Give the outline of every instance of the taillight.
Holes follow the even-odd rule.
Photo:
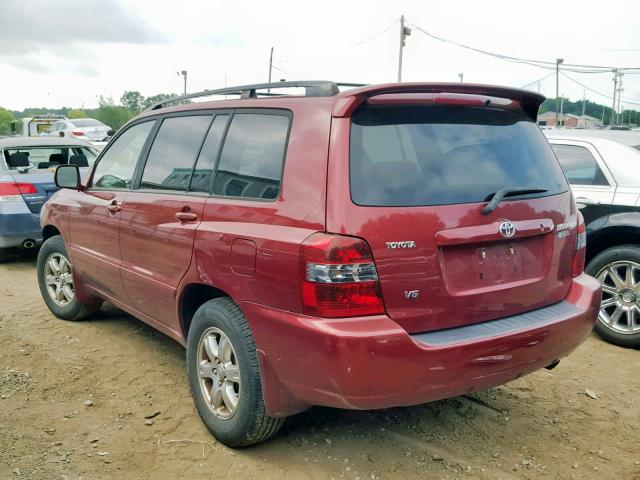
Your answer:
[[[33,194],[37,193],[37,189],[34,185],[30,183],[18,182],[0,182],[0,200],[12,200],[24,194]]]
[[[72,135],[77,136],[85,136],[85,133],[81,131],[71,131]]]
[[[576,232],[577,233],[576,240],[576,248],[573,260],[572,272],[572,276],[575,277],[583,273],[585,265],[586,251],[586,228],[582,214],[578,212]]]
[[[383,314],[385,310],[376,268],[368,245],[363,240],[351,237],[318,233],[311,236],[302,245],[302,277],[301,282],[303,310],[305,314],[329,318]]]

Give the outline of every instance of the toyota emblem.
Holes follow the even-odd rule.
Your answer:
[[[505,221],[500,224],[499,229],[500,233],[506,238],[511,238],[515,235],[516,231],[516,227],[513,223],[509,221]]]

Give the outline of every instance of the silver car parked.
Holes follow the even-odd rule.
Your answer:
[[[640,348],[640,135],[636,132],[575,130],[556,130],[545,133],[566,175],[587,226],[587,263],[586,272],[599,279],[603,285],[603,295],[601,307],[595,330],[602,338],[617,345]]]
[[[40,211],[43,205],[58,189],[54,182],[54,172],[58,165],[75,163],[82,172],[86,172],[99,153],[89,142],[68,138],[34,137],[16,137],[0,138],[0,262],[8,249],[13,247],[34,248],[42,242],[42,231],[40,225]]]
[[[90,118],[81,118],[79,119],[65,119],[55,122],[47,131],[47,136],[55,136],[71,138],[76,138],[92,142],[103,142],[108,140],[114,133],[113,129],[98,120]]]

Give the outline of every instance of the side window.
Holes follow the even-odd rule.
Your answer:
[[[220,149],[222,138],[228,122],[229,115],[217,115],[213,123],[210,128],[197,161],[190,184],[189,191],[210,193],[211,183],[213,177],[213,173]]]
[[[609,184],[590,151],[585,147],[573,145],[555,144],[551,145],[566,176],[570,184],[577,185],[587,185],[608,186]]]
[[[143,149],[148,136],[155,122],[149,121],[132,126],[128,129],[111,144],[96,166],[93,176],[93,186],[98,188],[111,189],[121,189],[130,188],[132,179],[137,162]]]
[[[144,169],[140,185],[140,189],[153,189],[186,191],[188,186],[195,161],[211,121],[211,116],[207,115],[186,116],[166,118],[159,129],[149,153]]]
[[[268,199],[274,199],[279,195],[289,122],[289,117],[282,115],[258,114],[235,114],[232,120],[224,144],[214,182],[214,194],[238,197]]]

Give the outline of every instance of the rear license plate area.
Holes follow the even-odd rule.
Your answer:
[[[490,290],[500,286],[509,287],[538,280],[544,276],[546,262],[542,257],[544,250],[543,239],[539,237],[533,237],[514,240],[478,244],[441,247],[440,251],[443,276],[447,290],[452,294],[479,293],[483,290]]]

